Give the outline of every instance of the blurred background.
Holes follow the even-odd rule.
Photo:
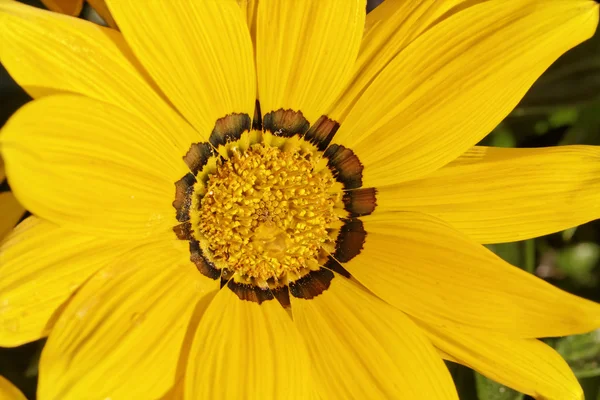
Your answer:
[[[565,54],[542,76],[515,110],[480,144],[503,147],[535,147],[578,144],[600,145],[600,32],[594,38]],[[600,302],[600,220],[565,231],[527,241],[487,246],[494,252],[509,262],[574,294]],[[600,400],[600,330],[589,334],[547,340],[568,362],[584,388],[587,400]],[[19,387],[29,399],[35,399],[39,357],[43,344],[42,340],[16,348],[0,348],[0,373]],[[449,364],[458,388],[461,400],[524,400],[529,398],[485,378],[465,367]],[[30,99],[8,75],[0,64],[0,127],[20,107]],[[103,21],[87,3],[79,16],[99,23]],[[22,2],[45,9],[40,0],[22,0]],[[368,0],[368,11],[374,8],[384,0]]]

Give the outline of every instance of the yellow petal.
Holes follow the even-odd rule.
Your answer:
[[[139,0],[107,0],[108,6],[129,44],[139,59],[169,99],[187,120],[200,132],[207,135],[212,131],[216,120],[231,113],[243,113],[253,116],[256,96],[256,79],[251,38],[237,0],[202,1],[190,0],[166,1],[148,1],[141,8]]]
[[[109,26],[113,28],[117,28],[117,25],[108,8],[105,0],[86,0],[102,18]]]
[[[176,224],[175,211],[171,204],[175,194],[174,182],[181,178],[188,170],[167,132],[161,131],[119,108],[87,98],[71,95],[56,95],[31,102],[16,113],[3,128],[0,141],[9,179],[13,192],[25,207],[37,215],[76,230],[102,235],[108,234],[120,237],[146,236],[153,232],[170,230]]]
[[[254,47],[255,49],[256,43],[256,29],[258,10],[258,6],[259,0],[237,0],[242,10],[243,14],[245,18],[250,32]]]
[[[16,199],[10,190],[10,188],[6,179],[5,168],[3,159],[0,156],[0,241],[11,231],[24,214],[25,210]]]
[[[556,351],[542,342],[535,339],[518,339],[491,335],[487,332],[479,331],[464,332],[450,329],[436,328],[419,323],[435,346],[452,356],[452,361],[459,362],[504,385],[538,399],[553,400],[583,400],[583,393],[579,383],[568,365]]]
[[[0,399],[5,400],[27,400],[25,396],[21,393],[19,389],[15,387],[12,383],[5,378],[0,375]]]
[[[368,232],[362,252],[343,266],[363,284],[384,300],[413,316],[433,325],[457,330],[478,329],[514,337],[529,338],[575,334],[590,331],[600,326],[600,305],[577,297],[560,290],[524,271],[505,262],[488,250],[436,218],[423,214],[408,212],[374,214],[364,218],[364,228]]]
[[[81,12],[83,6],[84,0],[42,0],[42,3],[49,9],[53,11],[73,16],[78,16]]]
[[[189,254],[184,242],[157,237],[154,242],[149,242],[113,260],[112,264],[96,273],[73,297],[57,321],[43,350],[40,362],[40,378],[38,392],[39,399],[86,399],[93,393],[94,398],[135,399],[159,398],[182,377],[177,367],[181,349],[191,316],[196,304],[217,283],[199,274],[189,260]]]
[[[62,92],[73,92],[121,107],[140,116],[164,132],[178,132],[174,137],[182,157],[189,148],[191,142],[202,140],[200,136],[164,102],[142,75],[143,70],[118,31],[102,27],[86,21],[30,7],[11,0],[0,0],[0,61],[17,83],[35,98]]]
[[[336,274],[327,290],[312,299],[291,298],[294,321],[303,335],[311,356],[320,395],[326,399],[342,398],[347,399],[458,399],[451,377],[436,351],[417,326],[403,313],[385,303],[347,279]]]
[[[0,346],[7,347],[17,346],[44,337],[50,332],[63,304],[82,283],[111,260],[134,246],[94,237],[73,232],[33,216],[23,220],[5,240],[0,248],[0,320],[5,321],[0,326]]]
[[[2,240],[14,227],[24,214],[25,210],[16,199],[11,192],[0,192],[0,240]]]
[[[600,147],[588,146],[563,146],[552,148],[526,149],[515,149],[475,147],[453,162],[421,179],[387,187],[378,188],[377,200],[378,206],[377,210],[416,211],[427,213],[442,219],[480,243],[494,243],[515,241],[544,235],[584,223],[600,217]]]
[[[334,141],[352,149],[365,166],[363,181],[365,186],[379,186],[418,178],[450,162],[475,144],[489,132],[512,110],[532,84],[553,61],[570,48],[593,35],[598,21],[598,5],[590,0],[537,0],[515,1],[489,0],[457,13],[430,29],[414,41],[384,69],[356,104],[335,136]]]
[[[294,326],[290,317],[277,301],[273,299],[260,304],[240,299],[226,286],[216,296],[202,318],[196,334],[189,359],[185,380],[185,398],[194,399],[303,399],[314,396],[314,388],[311,379],[307,353],[299,334]]]
[[[300,1],[278,0],[260,0],[258,7],[257,36],[257,49],[256,53],[258,82],[261,104],[263,114],[283,108],[301,111],[311,124],[315,122],[335,99],[350,77],[357,55],[364,27],[366,4],[366,0],[312,0]]]
[[[447,15],[454,7],[465,3],[470,0],[451,0],[447,1],[431,0],[412,1],[400,0],[386,0],[366,16],[365,31],[356,63],[353,69],[352,77],[346,87],[327,114],[331,118],[337,121],[342,122],[361,95],[377,76],[404,48],[428,29]]]

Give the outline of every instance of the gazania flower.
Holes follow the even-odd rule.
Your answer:
[[[4,377],[0,376],[0,399],[5,400],[26,400],[26,397],[9,381]]]
[[[600,306],[561,291],[502,261],[480,244],[531,238],[591,220],[600,216],[600,149],[583,146],[543,149],[503,149],[472,147],[506,116],[536,79],[560,54],[594,34],[598,18],[598,4],[588,0],[388,1],[365,19],[365,0],[294,1],[262,0],[257,4],[233,1],[158,1],[108,0],[107,4],[123,33],[1,0],[1,61],[20,85],[37,98],[14,115],[0,134],[1,147],[13,192],[35,216],[23,221],[3,244],[0,289],[0,345],[13,346],[50,335],[41,357],[39,399],[274,398],[339,398],[456,399],[456,392],[442,357],[463,363],[498,381],[537,397],[561,400],[582,398],[581,389],[563,359],[536,338],[585,332],[600,326]]]
[[[73,16],[77,16],[81,13],[84,4],[84,0],[42,0],[42,3],[50,10]],[[106,22],[110,27],[116,27],[116,23],[112,17],[104,0],[86,0]]]

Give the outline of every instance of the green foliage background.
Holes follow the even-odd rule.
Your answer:
[[[600,145],[600,34],[596,34],[594,38],[567,53],[544,74],[510,116],[480,144],[507,147],[534,147],[577,144]],[[600,302],[600,220],[562,232],[526,241],[488,246],[491,250],[509,262],[543,278],[569,292]],[[569,363],[584,388],[587,400],[600,400],[600,330],[584,335],[550,339],[546,342],[559,351]],[[40,341],[12,349],[0,349],[0,373],[18,385],[29,399],[34,399],[37,379],[37,364],[44,341]],[[449,363],[452,374],[459,390],[461,400],[523,400],[527,397],[492,381],[464,367]],[[0,65],[0,126],[19,107],[30,99],[9,77],[5,70]],[[90,7],[84,9],[82,17],[95,18]],[[23,2],[43,7],[38,0],[23,0]],[[382,0],[371,0],[368,9],[375,7]]]

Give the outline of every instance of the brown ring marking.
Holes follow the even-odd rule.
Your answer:
[[[335,251],[333,257],[338,261],[342,263],[348,262],[353,258],[360,254],[366,239],[367,233],[364,228],[362,221],[356,218],[354,218],[346,221],[339,231],[336,243]]]
[[[251,127],[251,119],[247,114],[233,113],[217,120],[214,128],[210,136],[209,141],[215,148],[226,143],[240,139],[243,132],[249,130]]]
[[[195,177],[190,173],[188,173],[175,183],[176,190],[175,199],[172,204],[176,211],[176,217],[179,222],[187,222],[190,218],[189,213],[192,201],[193,188],[196,181]]]
[[[337,180],[342,183],[345,189],[356,189],[362,187],[362,173],[364,168],[360,161],[353,151],[341,145],[333,144],[326,149],[324,155],[328,160],[328,166]]]
[[[297,111],[281,109],[267,113],[263,118],[263,130],[272,132],[275,136],[284,137],[292,137],[296,135],[303,136],[308,130],[310,126],[309,123],[300,111]]]
[[[191,172],[196,176],[208,162],[211,157],[215,156],[215,152],[213,148],[210,143],[206,142],[200,143],[195,143],[191,145],[189,150],[183,158],[184,161],[187,165]]]
[[[340,126],[338,122],[323,115],[309,128],[304,137],[308,141],[316,146],[319,151],[324,151],[329,145],[335,134],[338,130]]]
[[[269,288],[263,289],[257,286],[251,284],[237,283],[234,279],[230,279],[228,283],[227,282],[227,287],[234,293],[242,300],[254,302],[260,304],[265,301],[268,301],[274,299],[274,295]]]
[[[195,264],[197,268],[201,273],[209,278],[214,280],[218,279],[221,275],[221,271],[215,267],[213,263],[209,261],[205,258],[199,245],[199,242],[195,240],[190,240],[190,246],[189,244],[190,254],[190,260]]]
[[[323,267],[331,270],[347,278],[351,278],[351,273],[347,270],[336,260],[331,256],[328,256],[328,258],[326,262],[323,266]]]
[[[374,188],[360,188],[353,190],[345,191],[342,198],[345,210],[350,211],[350,217],[357,217],[371,214],[375,209],[377,205],[376,198],[377,190]]]
[[[311,299],[319,295],[329,288],[331,282],[334,277],[334,273],[326,268],[321,268],[318,270],[309,272],[309,273],[296,281],[290,282],[289,287],[290,294],[296,298]]]
[[[257,99],[255,103],[255,109],[254,116],[252,122],[252,129],[254,130],[258,130],[258,131],[262,130],[262,117],[260,103],[258,99]]]
[[[173,230],[179,240],[192,240],[194,239],[192,231],[192,226],[190,221],[181,224],[174,227],[173,226]]]

